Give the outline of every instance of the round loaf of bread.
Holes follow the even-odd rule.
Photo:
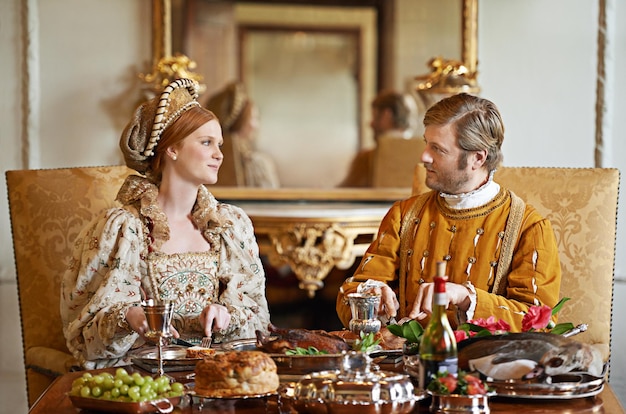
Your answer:
[[[195,373],[195,393],[200,396],[228,398],[242,396],[261,395],[276,392],[279,385],[279,379],[276,364],[268,354],[260,351],[228,351],[210,356],[206,356],[196,364]]]

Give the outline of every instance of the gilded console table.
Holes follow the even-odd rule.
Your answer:
[[[362,255],[374,238],[381,220],[394,201],[408,196],[409,189],[387,190],[317,190],[313,189],[299,190],[282,190],[224,189],[212,188],[213,192],[219,199],[242,207],[251,218],[261,253],[266,255],[273,266],[289,265],[298,278],[300,288],[307,291],[309,297],[313,297],[316,291],[323,287],[325,278],[334,267],[345,269],[351,266],[357,257]]]

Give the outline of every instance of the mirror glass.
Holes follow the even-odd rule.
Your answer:
[[[195,71],[201,75],[206,86],[205,99],[231,81],[243,81],[250,97],[258,106],[260,113],[260,127],[257,139],[257,148],[275,160],[282,188],[333,188],[343,179],[354,156],[360,149],[371,148],[374,144],[369,126],[371,101],[379,89],[392,88],[410,92],[414,77],[427,72],[429,59],[437,55],[462,60],[462,0],[395,0],[360,2],[325,1],[323,6],[316,6],[304,1],[255,2],[188,0],[173,3],[172,43],[174,52],[181,51],[197,63]],[[346,7],[336,7],[328,3],[345,3]],[[367,3],[370,7],[355,7],[356,3]]]

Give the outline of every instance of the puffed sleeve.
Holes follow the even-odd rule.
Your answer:
[[[220,262],[218,274],[221,282],[225,287],[219,298],[220,303],[228,308],[231,315],[231,321],[228,328],[216,333],[215,340],[220,342],[237,339],[256,338],[255,330],[267,332],[270,318],[265,292],[265,274],[259,255],[259,250],[254,233],[252,222],[242,209],[231,205],[222,205],[222,211],[230,217],[232,225],[222,233],[222,247],[220,253]]]
[[[125,311],[131,306],[140,303],[141,267],[140,255],[143,241],[140,221],[128,211],[115,207],[104,212],[81,232],[74,245],[74,250],[70,265],[62,279],[60,309],[67,346],[76,358],[88,369],[126,364],[125,355],[138,339],[138,335],[124,327]]]

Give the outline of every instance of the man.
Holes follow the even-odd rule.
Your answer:
[[[371,117],[370,126],[374,134],[374,140],[377,145],[382,139],[391,138],[397,138],[410,139],[414,138],[414,129],[412,123],[417,111],[416,104],[413,98],[405,94],[390,90],[386,90],[379,93],[371,103]],[[353,160],[348,173],[344,179],[338,187],[371,187],[373,180],[374,158],[375,148],[360,151]]]
[[[460,94],[442,100],[428,110],[424,119],[426,147],[421,158],[426,170],[426,184],[432,191],[395,203],[381,222],[376,240],[370,245],[353,277],[344,281],[337,299],[337,313],[347,327],[352,314],[344,299],[352,291],[374,290],[382,294],[379,314],[388,318],[411,318],[425,323],[432,310],[433,284],[437,262],[444,260],[447,264],[449,310],[458,324],[470,319],[494,317],[508,321],[513,331],[520,331],[523,314],[532,305],[546,305],[552,307],[558,302],[561,274],[556,241],[550,222],[508,190],[493,181],[493,173],[502,160],[501,146],[504,138],[504,129],[500,113],[492,102],[472,95]]]

